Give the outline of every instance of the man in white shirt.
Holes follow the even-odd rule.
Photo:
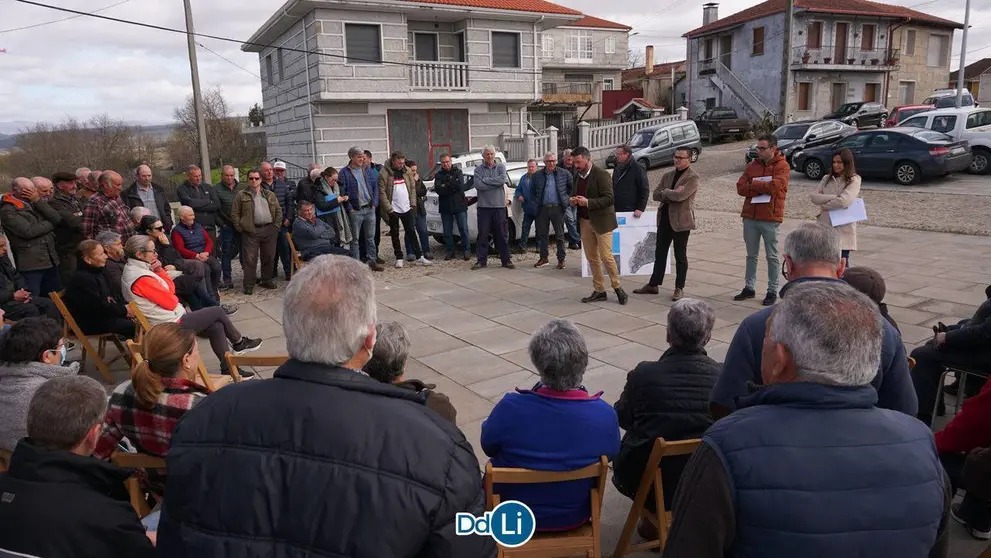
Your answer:
[[[415,223],[416,196],[415,189],[416,179],[411,169],[406,166],[404,153],[393,152],[388,163],[382,166],[379,176],[380,214],[388,223],[396,260],[395,267],[402,268],[404,264],[403,247],[399,235],[400,222],[405,233],[405,241],[412,249],[417,261],[422,265],[431,265],[430,261],[423,255],[416,232]]]

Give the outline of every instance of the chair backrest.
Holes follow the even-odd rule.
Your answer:
[[[63,317],[63,329],[62,334],[63,338],[68,337],[70,332],[81,343],[83,350],[83,366],[85,366],[85,357],[88,355],[92,357],[98,369],[108,382],[113,382],[113,377],[110,373],[108,366],[103,360],[102,350],[98,352],[93,349],[89,342],[88,338],[72,315],[63,299],[64,291],[50,293],[50,299]]]
[[[231,374],[235,379],[235,381],[240,381],[239,367],[277,367],[282,365],[289,359],[288,355],[268,356],[239,356],[227,351],[224,357],[228,365]]]
[[[118,467],[133,469],[166,469],[166,462],[163,458],[140,453],[118,451],[111,454],[111,462]],[[152,512],[137,478],[133,475],[125,481],[125,486],[128,492],[130,502],[138,517],[143,518]]]
[[[136,333],[136,341],[141,342],[143,337],[143,334],[150,330],[152,326],[147,318],[140,309],[135,302],[131,301],[127,306],[131,311],[137,324]]]
[[[599,461],[580,469],[568,471],[543,471],[519,468],[494,468],[490,462],[486,464],[484,483],[485,483],[486,501],[487,509],[491,510],[499,504],[499,495],[494,492],[494,484],[524,484],[564,482],[584,479],[597,478],[598,480],[592,491],[600,494],[604,491],[608,467],[608,460],[606,456],[601,456]]]
[[[287,242],[290,250],[292,264],[294,268],[294,272],[298,271],[304,264],[300,254],[297,250],[294,243],[291,233],[287,232],[286,235]]]

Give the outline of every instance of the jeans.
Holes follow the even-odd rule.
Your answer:
[[[991,353],[985,350],[968,350],[936,349],[930,342],[913,350],[910,355],[917,362],[911,373],[912,379],[919,402],[918,418],[927,424],[931,424],[938,397],[942,398],[942,387],[938,383],[946,365],[967,369],[984,370],[991,366]],[[983,378],[971,375],[967,379],[968,388],[983,385]],[[963,397],[963,390],[960,388],[958,397]]]
[[[577,208],[573,206],[568,206],[565,211],[564,216],[564,220],[567,227],[568,234],[571,242],[575,244],[581,243],[582,236],[577,223]]]
[[[546,205],[541,208],[537,218],[536,226],[538,247],[541,259],[546,260],[549,255],[549,232],[551,224],[553,224],[557,250],[557,258],[559,262],[565,261],[566,255],[564,243],[565,241],[564,208],[559,205]],[[529,232],[528,227],[525,220],[524,225],[527,235]],[[524,219],[529,218],[525,216]]]
[[[596,233],[593,229],[589,220],[583,218],[580,222],[582,237],[582,245],[593,279],[593,287],[596,292],[605,292],[604,285],[604,278],[602,270],[604,264],[610,279],[612,288],[618,290],[621,286],[620,277],[616,260],[613,254],[613,231],[601,234]]]
[[[441,214],[442,223],[446,249],[449,255],[453,255],[455,251],[455,245],[453,236],[453,232],[455,221],[457,222],[463,253],[466,255],[470,254],[470,242],[467,219],[467,211],[463,211],[456,214]]]
[[[222,277],[224,282],[231,282],[232,278],[232,270],[231,265],[235,254],[240,252],[241,236],[232,226],[225,226],[220,228],[221,262]]]
[[[414,211],[411,210],[404,213],[390,212],[389,219],[390,235],[396,259],[401,261],[403,257],[402,245],[399,239],[400,222],[404,231],[405,239],[407,246],[411,246],[416,259],[421,258],[423,254],[416,234],[415,218]]]
[[[377,257],[377,253],[375,241],[375,231],[377,219],[377,208],[369,206],[355,211],[352,211],[349,215],[353,237],[350,247],[352,258],[359,260],[361,251],[359,245],[361,241],[359,238],[363,233],[367,262],[374,262]]]
[[[538,218],[530,215],[524,212],[519,236],[517,240],[517,245],[521,250],[525,250],[528,244],[531,227],[535,226]],[[539,243],[539,232],[538,234],[538,245]]]
[[[292,258],[289,248],[288,240],[286,235],[289,230],[288,228],[279,226],[276,241],[276,252],[277,256],[273,264],[273,277],[277,276],[277,272],[279,260],[281,260],[285,277],[291,276],[292,264],[291,262]]]
[[[507,212],[505,208],[477,208],[478,234],[476,244],[478,263],[483,265],[487,263],[489,247],[488,238],[490,234],[494,237],[496,247],[500,254],[502,264],[505,265],[511,262],[507,237],[508,233]]]
[[[671,228],[668,211],[661,210],[661,221],[658,228],[653,269],[649,285],[656,286],[662,285],[666,267],[669,248],[673,242],[676,265],[676,279],[675,288],[684,289],[688,270],[687,246],[691,230],[676,232]]]
[[[743,219],[743,226],[744,239],[747,253],[746,260],[746,270],[745,283],[747,288],[755,291],[759,252],[761,240],[763,240],[768,268],[768,285],[767,292],[777,294],[780,275],[781,271],[778,253],[777,236],[779,223],[767,221],[758,221],[750,219]]]
[[[423,255],[428,255],[430,251],[429,248],[429,236],[427,226],[426,215],[421,215],[418,211],[414,209],[416,214],[414,223],[419,242]],[[406,254],[415,253],[408,239],[405,242]]]
[[[22,271],[21,274],[24,278],[26,291],[27,289],[34,298],[49,298],[50,292],[59,292],[62,288],[59,267],[54,266],[50,268],[42,270]]]

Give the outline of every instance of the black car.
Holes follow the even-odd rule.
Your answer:
[[[858,174],[865,177],[893,178],[897,183],[904,185],[914,184],[922,178],[945,175],[966,170],[969,166],[972,158],[971,150],[968,141],[954,141],[949,135],[925,129],[897,127],[857,133],[830,145],[805,150],[794,157],[794,166],[812,180],[820,180],[825,173],[830,172],[833,155],[842,149],[847,148],[853,153]]]
[[[835,120],[823,121],[808,120],[788,123],[776,129],[774,133],[778,141],[778,149],[785,157],[788,162],[792,164],[794,155],[807,148],[831,144],[857,132],[856,128]],[[756,143],[747,150],[745,157],[747,164],[757,158]]]
[[[857,102],[843,104],[834,112],[824,117],[824,119],[831,120],[837,120],[857,128],[868,126],[872,126],[883,127],[888,116],[888,111],[882,104],[875,102]]]

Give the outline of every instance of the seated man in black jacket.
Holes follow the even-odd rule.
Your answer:
[[[0,304],[6,315],[7,320],[16,321],[25,318],[42,316],[52,318],[61,324],[62,316],[52,301],[47,298],[34,298],[26,288],[25,281],[21,274],[13,267],[7,255],[7,239],[0,234]]]
[[[27,438],[20,440],[11,458],[8,472],[0,474],[0,527],[0,551],[43,557],[98,556],[108,558],[154,557],[153,533],[146,533],[131,505],[123,482],[133,473],[91,456],[100,436],[107,405],[106,391],[98,382],[86,376],[64,376],[49,380],[37,390],[31,400],[27,418]]]
[[[686,298],[673,303],[667,318],[667,340],[669,347],[658,361],[641,362],[628,376],[622,395],[615,405],[620,427],[626,430],[619,453],[614,461],[613,483],[622,495],[634,498],[655,440],[662,436],[667,442],[699,438],[712,423],[708,402],[712,388],[722,366],[708,356],[704,348],[710,339],[715,317],[713,309],[702,300]],[[671,510],[676,487],[690,455],[663,458],[661,465],[665,509]],[[656,528],[642,519],[637,530],[649,541],[657,538]],[[652,489],[645,503],[647,515],[656,519],[655,497]]]

